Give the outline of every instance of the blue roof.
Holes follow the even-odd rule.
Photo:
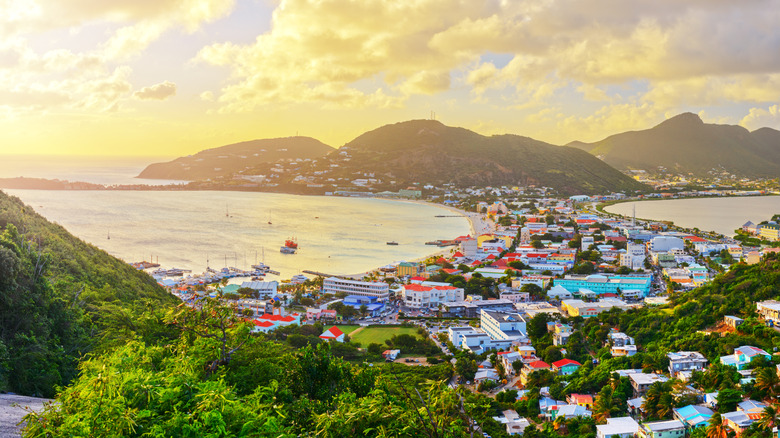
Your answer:
[[[713,411],[706,407],[695,405],[689,405],[684,407],[674,409],[677,416],[687,423],[693,426],[708,422],[710,417],[713,415]]]

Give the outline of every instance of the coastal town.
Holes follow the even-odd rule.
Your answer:
[[[705,231],[681,229],[670,223],[613,215],[602,210],[605,202],[626,200],[625,195],[553,197],[544,189],[503,187],[471,190],[428,199],[470,219],[472,234],[454,237],[443,250],[422,261],[398,262],[361,275],[298,275],[287,281],[269,280],[273,269],[261,264],[249,272],[227,268],[204,276],[170,277],[170,270],[155,271],[159,282],[195,309],[209,296],[228,305],[258,333],[299,346],[327,342],[337,355],[372,366],[391,361],[411,367],[448,367],[448,385],[488,396],[503,408],[491,418],[492,425],[477,425],[485,437],[498,427],[508,435],[521,435],[530,429],[577,427],[581,424],[594,424],[597,437],[646,437],[693,436],[719,414],[726,429],[738,435],[761,420],[772,398],[764,388],[780,376],[780,357],[756,345],[738,343],[717,357],[709,351],[647,349],[639,337],[618,330],[628,322],[619,318],[635,309],[664,307],[678,294],[701,287],[737,265],[753,265],[780,252],[778,216],[747,221],[733,238]],[[780,301],[756,301],[740,315],[726,315],[701,336],[732,336],[741,340],[759,326],[771,331],[780,321]],[[730,371],[736,373],[733,387],[713,392],[703,379]],[[593,373],[610,376],[608,386],[596,385]],[[403,196],[420,197],[412,189]],[[230,278],[252,276],[238,283]]]

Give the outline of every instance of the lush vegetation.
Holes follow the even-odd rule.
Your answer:
[[[338,344],[326,343],[304,346],[300,349],[250,333],[250,327],[235,316],[235,311],[208,300],[199,310],[181,306],[164,314],[159,310],[150,310],[145,320],[157,326],[155,330],[145,330],[133,340],[109,352],[85,361],[80,366],[81,376],[58,397],[58,404],[50,405],[45,412],[28,416],[27,436],[323,436],[327,437],[364,436],[452,437],[469,436],[474,426],[473,419],[500,434],[500,427],[489,417],[495,413],[494,402],[482,396],[452,389],[444,385],[453,373],[449,363],[428,367],[411,367],[400,364],[377,366],[350,363],[334,355],[330,349]]]
[[[48,222],[18,200],[0,192],[0,391],[11,391],[28,395],[53,396],[56,387],[70,382],[77,375],[77,362],[86,352],[103,351],[127,341],[142,328],[141,314],[147,307],[173,304],[175,300],[148,276],[100,250],[79,240],[60,227]]]

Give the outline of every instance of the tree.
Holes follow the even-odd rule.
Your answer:
[[[738,403],[742,401],[742,394],[739,390],[731,389],[721,389],[718,394],[717,398],[718,408],[718,412],[722,413],[731,412],[735,411]]]
[[[725,418],[722,417],[720,413],[715,413],[710,419],[707,427],[706,428],[707,438],[729,438],[730,434],[728,424]]]
[[[364,317],[365,317],[368,311],[368,309],[367,305],[363,304],[361,304],[359,310],[360,314]]]
[[[532,239],[531,242],[531,246],[536,249],[541,249],[545,247],[544,243],[537,239]]]
[[[609,385],[605,385],[599,392],[594,403],[593,418],[600,424],[606,423],[607,420],[611,415],[614,405],[612,400],[613,390]]]
[[[778,404],[773,403],[766,406],[763,411],[758,421],[758,426],[770,432],[780,424],[780,412]]]
[[[756,377],[755,386],[759,389],[766,393],[767,397],[773,398],[778,394],[778,387],[780,384],[780,380],[774,368],[766,367],[765,368],[761,368]]]
[[[167,321],[178,327],[183,331],[205,339],[211,340],[215,344],[212,348],[217,351],[217,357],[208,361],[206,365],[207,375],[214,373],[219,367],[228,365],[234,354],[247,342],[249,335],[249,328],[247,324],[239,322],[235,306],[228,307],[221,304],[218,299],[206,298],[199,309],[191,308],[182,303],[175,309],[170,311],[166,317]]]

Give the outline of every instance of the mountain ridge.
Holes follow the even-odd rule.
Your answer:
[[[751,132],[742,126],[705,123],[698,115],[687,112],[670,118],[649,129],[619,133],[591,143],[575,141],[567,144],[593,154],[621,171],[639,169],[652,172],[662,168],[701,177],[710,176],[724,172],[745,177],[774,177],[780,174],[780,132],[770,128],[761,128]]]

